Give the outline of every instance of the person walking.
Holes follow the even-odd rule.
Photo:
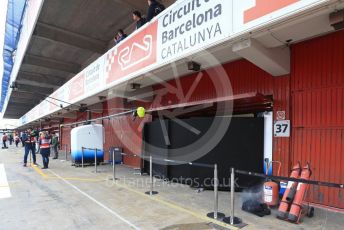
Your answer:
[[[14,139],[16,147],[18,147],[18,146],[20,139],[17,133],[16,132]]]
[[[31,152],[33,160],[33,164],[36,166],[37,166],[36,161],[36,155],[35,148],[36,142],[35,133],[30,129],[28,129],[25,141],[25,148],[24,161],[24,165],[22,166],[26,167],[27,165],[27,159],[30,152]]]
[[[7,144],[8,137],[6,133],[3,133],[2,142],[3,140],[3,149],[7,149],[8,148],[6,142]]]
[[[50,153],[50,149],[51,139],[48,133],[46,132],[42,132],[40,138],[39,137],[40,154],[42,155],[43,165],[42,169],[48,169]]]
[[[53,133],[52,141],[52,145],[54,154],[54,158],[52,159],[58,159],[58,152],[59,140],[57,135],[55,134],[57,133]]]
[[[13,140],[13,135],[11,132],[9,135],[9,141],[10,145],[12,145],[14,138]]]
[[[25,145],[25,141],[27,136],[26,131],[25,131],[21,133],[20,139],[22,143],[22,147],[26,146]]]

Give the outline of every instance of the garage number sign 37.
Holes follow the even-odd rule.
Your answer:
[[[283,120],[281,121],[276,121],[274,125],[274,136],[277,137],[290,137],[290,120]]]

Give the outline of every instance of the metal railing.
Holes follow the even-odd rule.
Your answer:
[[[68,161],[67,151],[68,145],[66,144],[64,144],[65,160]]]
[[[93,172],[97,173],[97,163],[98,165],[97,158],[97,154],[99,149],[95,148],[90,148],[82,147],[82,150],[81,163],[82,168],[84,168],[84,151],[86,150],[90,150],[94,151],[94,159],[95,171]]]
[[[219,182],[218,173],[219,169],[217,164],[212,165],[210,164],[199,163],[180,161],[161,158],[150,156],[146,156],[135,154],[121,153],[122,156],[133,157],[138,158],[149,161],[149,179],[150,183],[149,187],[149,191],[145,192],[147,195],[152,196],[158,194],[158,192],[154,190],[153,162],[153,161],[158,162],[175,163],[206,168],[210,168],[214,169],[214,201],[213,212],[207,214],[208,217],[221,221],[234,226],[242,222],[241,218],[235,217],[235,174],[238,174],[256,177],[267,178],[282,181],[292,181],[296,182],[337,188],[344,189],[344,184],[339,184],[327,182],[299,179],[277,176],[268,175],[254,172],[239,170],[234,169],[236,168],[230,168],[230,196],[229,198],[230,202],[229,209],[230,216],[225,218],[225,214],[219,212],[219,192],[218,194]],[[94,157],[95,173],[97,173],[97,154],[99,149],[95,148],[88,148],[82,147],[82,153],[81,166],[84,167],[84,150],[91,150],[95,153]],[[119,180],[119,178],[116,178],[116,174],[115,149],[112,149],[112,176],[111,180]],[[67,153],[67,149],[65,152]]]
[[[151,196],[158,194],[158,192],[154,190],[154,186],[153,165],[153,160],[162,162],[171,163],[175,163],[199,167],[209,168],[213,168],[214,170],[214,211],[210,213],[207,214],[208,217],[213,218],[217,220],[223,219],[226,215],[223,213],[219,212],[218,207],[219,198],[218,189],[219,185],[218,172],[218,165],[216,164],[212,165],[212,164],[197,163],[191,162],[181,161],[159,158],[151,156],[148,157],[140,155],[134,154],[121,153],[121,155],[125,156],[134,157],[140,158],[145,160],[149,160],[149,168],[150,186],[150,190],[144,193]],[[115,173],[115,164],[113,164],[113,176],[112,180],[116,180]],[[113,160],[114,158],[114,152],[113,154]],[[233,184],[234,184],[234,180],[233,179]],[[233,194],[233,198],[234,200],[234,196]],[[234,215],[234,210],[233,213]]]

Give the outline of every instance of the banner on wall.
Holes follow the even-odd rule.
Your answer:
[[[86,94],[91,94],[98,91],[102,88],[103,88],[105,84],[104,83],[104,56],[103,56],[99,58],[84,70],[85,76],[85,86],[84,86]]]
[[[133,36],[123,41],[117,46],[112,49],[105,54],[105,70],[106,82],[107,84],[112,83],[126,76],[134,73],[146,67],[156,63],[157,37],[157,28],[158,24],[156,20],[155,22],[144,28],[144,29]]]
[[[181,1],[172,9],[167,11],[164,15],[159,18],[158,43],[158,58],[159,62],[165,62],[203,48],[213,43],[217,42],[230,36],[232,29],[231,19],[232,4],[231,1],[215,0],[212,1],[206,0],[195,1],[190,0],[186,1]]]
[[[69,92],[68,101],[71,102],[79,98],[85,94],[85,76],[84,71],[81,71],[77,76],[73,78],[69,85]]]
[[[251,31],[255,28],[265,26],[271,23],[298,13],[305,10],[328,1],[330,0],[275,0],[271,1],[263,0],[244,0],[246,1],[238,0],[234,0],[233,3],[233,35],[239,34],[245,32]]]

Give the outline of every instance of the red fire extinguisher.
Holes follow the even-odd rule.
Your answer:
[[[303,183],[299,183],[297,187],[297,191],[295,196],[288,216],[288,220],[295,223],[299,221],[302,210],[302,203],[308,187],[310,185]],[[308,162],[307,164],[302,170],[301,175],[301,179],[308,180],[309,180],[312,173],[310,168],[310,164]]]
[[[277,183],[273,181],[269,180],[270,181],[266,181],[263,186],[263,199],[266,204],[271,207],[274,206],[278,205],[279,187],[278,183]],[[280,175],[281,163],[282,162],[276,161],[267,162],[266,170],[266,174],[267,176],[270,168],[273,164],[274,163],[278,164],[278,168],[277,175],[278,177]]]
[[[288,183],[278,210],[277,217],[277,218],[285,220],[289,217],[288,216],[289,206],[295,196],[298,183],[296,182],[289,181]],[[291,172],[290,178],[298,179],[297,178],[299,177],[301,170],[301,166],[299,161],[293,168]]]

